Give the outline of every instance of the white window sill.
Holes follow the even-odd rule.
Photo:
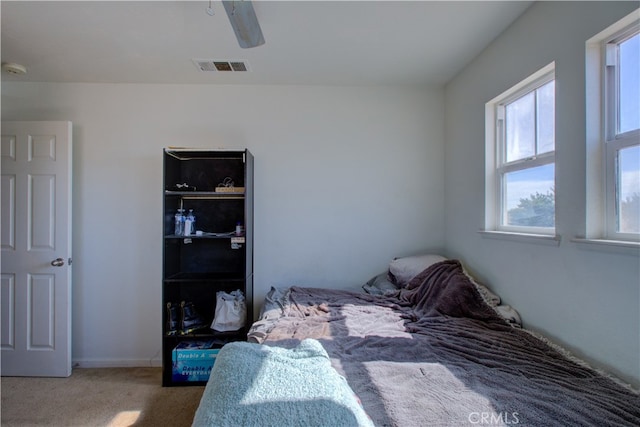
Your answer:
[[[571,239],[571,241],[587,249],[600,250],[610,252],[622,253],[640,255],[640,242],[614,240],[587,238],[576,238]]]
[[[528,243],[547,244],[545,245],[559,246],[561,238],[559,235],[536,234],[526,233],[512,232],[489,230],[480,230],[479,232],[483,237]]]

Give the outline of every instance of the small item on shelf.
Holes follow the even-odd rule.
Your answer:
[[[224,180],[215,187],[215,193],[243,193],[245,189],[244,187],[236,187],[234,181],[230,177],[226,177]]]
[[[244,193],[245,187],[216,187],[215,190],[216,193],[235,193],[233,194],[240,193],[238,194]]]
[[[190,186],[189,184],[185,183],[181,184],[176,184],[175,187],[176,187],[178,191],[196,191],[196,186]]]
[[[232,250],[236,250],[241,249],[246,240],[244,236],[232,236],[230,240]]]
[[[185,335],[195,331],[202,328],[206,326],[206,324],[200,316],[196,310],[192,302],[188,302],[182,301],[180,305],[181,311],[181,334]]]
[[[166,334],[171,336],[177,334],[178,330],[178,304],[173,303],[169,302],[166,304],[167,312],[167,327]]]
[[[241,236],[243,235],[243,231],[242,222],[240,221],[238,221],[236,225],[235,232],[236,236]]]
[[[178,209],[176,213],[174,219],[175,217],[174,223],[175,225],[174,230],[174,234],[177,236],[185,235],[184,234],[185,218],[184,213],[184,209]]]
[[[223,181],[223,182],[218,184],[218,187],[234,187],[234,182],[231,177],[227,176]]]
[[[193,209],[189,209],[189,211],[185,219],[184,231],[184,235],[187,236],[191,236],[189,235],[195,234],[195,217],[193,213]]]
[[[230,293],[219,291],[216,294],[216,299],[215,316],[210,329],[221,332],[234,331],[238,330],[245,326],[247,309],[244,295],[241,290],[236,290]]]

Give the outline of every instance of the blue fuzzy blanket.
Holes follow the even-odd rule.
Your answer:
[[[243,342],[229,343],[222,348],[218,355],[193,422],[193,427],[219,426],[373,426],[372,422],[344,378],[335,371],[325,350],[317,340],[305,339],[296,348],[288,349]]]

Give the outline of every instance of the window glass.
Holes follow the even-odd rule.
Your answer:
[[[510,226],[544,227],[555,227],[555,198],[554,187],[555,165],[551,164],[505,173],[503,187],[504,207],[506,211],[506,216],[503,223]]]
[[[510,162],[530,158],[543,153],[554,151],[555,147],[555,81],[553,80],[510,103],[505,106],[506,122],[506,162]]]
[[[555,150],[555,81],[552,81],[537,89],[537,112],[538,116],[537,121],[538,128],[537,151],[538,154],[549,152]]]
[[[618,222],[619,232],[626,233],[640,233],[640,145],[630,147],[619,150],[618,155],[618,180],[619,184],[618,215]]]
[[[639,62],[640,48],[640,33],[619,44],[619,107],[619,133],[623,133],[640,128],[640,66]]]
[[[506,161],[509,162],[530,157],[535,154],[535,93],[532,92],[507,105],[506,106]]]

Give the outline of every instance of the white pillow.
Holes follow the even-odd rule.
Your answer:
[[[512,325],[522,326],[522,322],[518,312],[509,305],[503,304],[505,305],[499,305],[494,307],[497,312]]]
[[[414,256],[409,257],[397,258],[392,261],[389,266],[389,273],[391,281],[400,287],[405,287],[410,280],[430,266],[438,262],[448,260],[445,257],[434,254],[428,254],[424,255]]]

